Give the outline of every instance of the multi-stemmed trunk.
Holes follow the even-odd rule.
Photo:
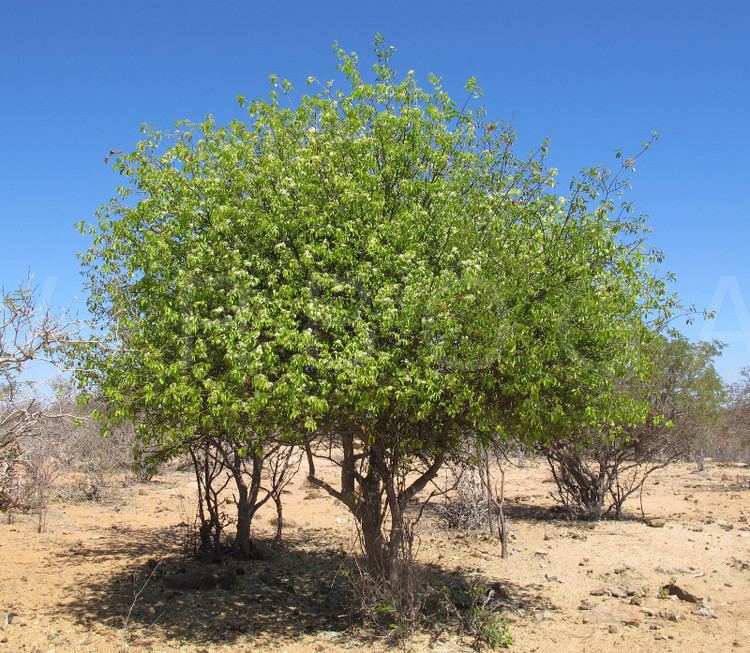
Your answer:
[[[405,554],[407,542],[405,535],[408,528],[406,510],[409,503],[436,475],[444,460],[444,451],[438,451],[432,463],[417,476],[409,485],[398,475],[404,461],[392,450],[387,450],[388,437],[376,435],[362,439],[363,452],[355,453],[354,438],[350,433],[341,437],[342,460],[337,463],[341,470],[341,485],[339,490],[315,476],[314,466],[310,466],[308,480],[341,501],[352,513],[359,527],[368,573],[377,580],[386,582],[395,588],[399,585],[400,563]],[[312,459],[308,446],[308,460]]]
[[[255,453],[246,456],[238,446],[227,439],[215,438],[201,435],[200,440],[190,451],[198,481],[199,499],[199,515],[201,523],[199,528],[200,552],[213,558],[222,557],[221,542],[224,520],[221,510],[221,495],[230,481],[234,483],[234,498],[237,510],[236,523],[236,533],[232,548],[236,556],[251,557],[256,553],[250,534],[253,517],[259,508],[267,501],[270,494],[260,499],[264,457]]]

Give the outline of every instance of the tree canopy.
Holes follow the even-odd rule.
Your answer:
[[[391,62],[393,50],[377,38],[372,80],[362,73],[357,56],[335,49],[344,87],[308,78],[312,93],[297,98],[289,82],[273,78],[269,100],[240,101],[248,116],[219,127],[211,117],[199,124],[181,121],[171,133],[145,128],[143,140],[114,164],[127,182],[98,213],[97,223],[82,227],[94,240],[82,259],[90,290],[89,307],[100,323],[99,346],[83,353],[80,377],[116,405],[121,416],[138,417],[144,439],[175,444],[198,431],[219,432],[257,450],[270,438],[347,437],[340,489],[326,488],[348,504],[362,524],[369,491],[381,501],[385,492],[392,518],[434,474],[459,440],[517,433],[533,440],[605,421],[645,419],[645,405],[616,392],[617,378],[644,372],[649,362],[643,345],[676,305],[665,280],[652,272],[661,255],[646,247],[644,221],[623,198],[631,158],[613,172],[603,168],[585,169],[561,195],[556,170],[546,164],[546,144],[525,158],[515,154],[513,128],[487,119],[483,110],[472,108],[481,92],[474,79],[467,82],[465,103],[456,103],[433,75],[426,91],[411,71],[399,78]],[[394,481],[412,471],[412,485]]]

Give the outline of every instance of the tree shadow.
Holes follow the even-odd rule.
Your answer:
[[[574,515],[566,509],[556,505],[541,505],[527,502],[513,501],[507,501],[504,507],[504,511],[508,519],[541,522],[558,522],[561,524],[569,525],[570,521],[575,521]]]
[[[616,516],[614,509],[604,513],[599,521],[585,518],[571,509],[558,504],[548,505],[542,505],[526,502],[519,502],[509,501],[505,506],[504,510],[507,518],[513,520],[535,522],[545,522],[562,527],[576,527],[586,529],[594,528],[598,522],[643,522],[643,517],[640,510],[633,504],[637,504],[637,498],[633,501],[626,503],[620,516]]]
[[[329,638],[354,626],[362,626],[358,600],[353,596],[349,576],[352,561],[341,548],[309,530],[281,547],[262,546],[269,553],[263,560],[240,560],[229,558],[218,564],[183,559],[172,544],[175,535],[167,529],[119,531],[85,546],[79,546],[57,556],[56,564],[62,567],[92,561],[132,561],[136,563],[125,570],[120,563],[115,572],[93,573],[68,588],[67,600],[56,608],[85,627],[104,626],[120,632],[132,640],[144,637],[185,641],[202,644],[233,642],[245,638],[271,637],[277,640],[294,640],[306,634],[324,633]],[[520,587],[504,581],[488,580],[481,585],[492,590],[502,609],[518,612],[550,608],[539,587]],[[434,565],[419,565],[431,587],[449,590],[458,610],[469,609],[462,603],[474,581],[457,572],[452,573]],[[366,628],[357,628],[357,639],[366,639],[377,635]],[[190,588],[184,587],[184,579],[199,581]]]

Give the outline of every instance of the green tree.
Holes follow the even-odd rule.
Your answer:
[[[94,243],[82,260],[90,282],[90,309],[101,321],[102,346],[85,354],[84,380],[97,386],[124,416],[140,416],[145,436],[162,443],[181,442],[198,432],[215,433],[257,453],[280,437],[306,443],[312,480],[348,507],[359,523],[371,573],[397,584],[408,503],[426,487],[463,439],[485,440],[522,432],[530,439],[604,420],[643,420],[643,407],[613,391],[617,377],[643,369],[643,342],[650,337],[649,323],[664,318],[674,305],[664,282],[648,272],[658,254],[645,249],[642,222],[621,199],[629,160],[615,173],[599,168],[587,169],[563,197],[556,187],[556,171],[545,164],[546,145],[524,159],[513,154],[514,132],[468,109],[480,90],[470,79],[464,106],[456,104],[433,75],[430,90],[421,89],[411,71],[399,79],[390,62],[393,50],[377,38],[373,81],[366,81],[355,56],[337,48],[338,66],[349,87],[307,80],[317,91],[292,104],[291,84],[273,77],[270,100],[245,103],[249,118],[219,128],[211,118],[198,125],[182,122],[172,134],[149,130],[134,152],[121,156],[115,166],[130,182],[87,229]],[[317,477],[314,462],[328,443],[335,445],[340,481],[334,484]]]
[[[648,373],[641,377],[634,376],[620,380],[620,393],[647,406],[647,418],[640,423],[610,422],[575,430],[542,444],[541,449],[547,458],[558,486],[558,497],[563,505],[586,518],[597,519],[609,513],[620,519],[624,502],[642,488],[650,474],[669,463],[698,454],[705,448],[721,414],[725,393],[723,382],[713,365],[722,348],[716,343],[692,343],[676,331],[653,338],[646,348],[650,361]]]

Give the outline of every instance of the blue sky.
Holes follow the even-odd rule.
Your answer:
[[[81,304],[77,254],[86,244],[72,225],[93,216],[96,207],[111,196],[119,179],[102,161],[109,149],[132,149],[144,121],[165,129],[181,118],[199,119],[210,113],[220,121],[242,116],[234,97],[266,95],[268,74],[276,73],[303,88],[306,76],[334,77],[333,40],[367,60],[373,35],[378,30],[397,48],[396,66],[403,72],[412,68],[424,82],[429,71],[442,76],[448,89],[459,94],[467,78],[475,75],[486,92],[482,101],[491,117],[512,122],[525,149],[551,138],[551,161],[565,178],[587,164],[613,163],[613,150],[635,151],[654,129],[662,135],[655,147],[639,162],[632,198],[653,228],[653,244],[667,252],[666,267],[678,275],[676,287],[686,303],[719,310],[717,320],[682,328],[691,338],[721,338],[729,345],[718,367],[727,380],[735,380],[750,360],[750,269],[746,255],[750,233],[750,2],[691,3],[668,0],[629,3],[536,1],[412,2],[259,2],[29,1],[0,0],[0,286],[14,286],[31,271],[51,305]]]

